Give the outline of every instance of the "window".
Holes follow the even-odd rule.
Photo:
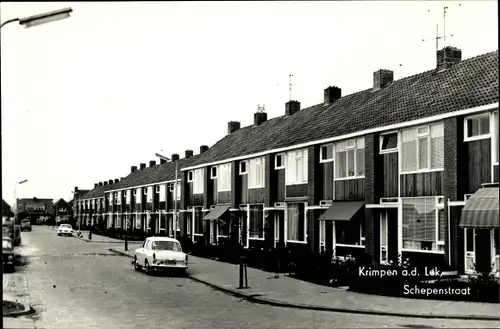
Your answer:
[[[413,128],[402,131],[402,171],[405,173],[419,171],[427,171],[431,169],[436,169],[440,170],[444,168],[444,124],[437,124],[435,125]]]
[[[194,211],[194,234],[198,234],[199,235],[203,234],[203,224],[202,220],[203,216],[203,212],[200,210],[203,208],[199,207],[195,207],[193,213]]]
[[[327,144],[329,145],[325,145],[321,146],[320,151],[320,162],[329,162],[333,161],[334,150],[333,149],[333,144]]]
[[[160,193],[160,186],[158,185],[156,186],[155,187],[155,193]]]
[[[249,239],[264,239],[264,205],[249,205]]]
[[[277,154],[275,157],[275,169],[284,169],[285,167],[285,154]]]
[[[287,241],[297,241],[306,242],[306,227],[305,204],[303,203],[291,203],[287,205],[286,215],[287,217]]]
[[[262,158],[257,158],[249,160],[248,188],[261,188],[265,186],[265,157],[260,157]]]
[[[241,161],[239,164],[239,174],[242,175],[246,174],[248,173],[247,169],[248,161]]]
[[[336,166],[336,179],[355,178],[364,177],[365,163],[365,146],[364,137],[345,141],[336,144]]]
[[[161,202],[165,202],[166,200],[166,186],[164,185],[160,185],[158,186],[159,194],[159,201]]]
[[[115,224],[116,228],[121,228],[121,216],[122,215],[118,214],[116,219],[116,223]]]
[[[308,157],[307,148],[302,150],[298,150],[292,151],[287,153],[286,179],[286,185],[303,184],[308,182]]]
[[[188,176],[187,181],[189,182],[193,182],[193,171],[189,171],[188,174]]]
[[[417,197],[413,198],[403,198],[403,249],[416,250],[439,251],[444,250],[444,239],[447,234],[447,222],[444,213],[444,209],[438,209],[437,204],[436,197]]]
[[[467,118],[464,121],[464,127],[465,141],[478,139],[485,138],[489,137],[490,131],[490,117],[489,112],[488,114],[484,114]]]
[[[364,235],[364,220],[350,220],[348,221],[335,221],[335,237],[337,245],[364,245],[365,240]]]
[[[398,133],[396,132],[392,132],[390,133],[384,134],[380,136],[380,154],[388,153],[397,152],[398,148]]]
[[[219,171],[219,175],[217,179],[217,188],[218,192],[226,191],[230,191],[231,189],[231,166],[230,162],[225,164],[219,165],[218,169]]]
[[[136,199],[136,203],[139,204],[141,203],[141,190],[139,187],[136,191],[138,196]]]
[[[144,189],[143,187],[143,195],[146,196],[148,195],[148,191],[149,187],[145,187]]]
[[[193,194],[203,194],[204,190],[204,169],[197,169],[194,171],[193,190]]]
[[[136,196],[137,192],[137,190],[133,190],[133,196]]]
[[[181,184],[179,183],[177,184],[176,185],[176,196],[175,196],[177,201],[181,200]]]
[[[493,132],[493,137],[492,146],[494,147],[493,154],[493,163],[498,164],[499,162],[499,136],[500,132],[499,121],[499,112],[497,111],[493,113],[493,127],[494,131]]]
[[[211,167],[211,173],[210,178],[213,179],[217,178],[217,168],[218,167],[215,166]]]

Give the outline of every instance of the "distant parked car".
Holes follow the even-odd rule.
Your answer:
[[[14,261],[15,258],[13,240],[7,237],[3,237],[2,239],[3,259],[3,264],[4,270],[12,272],[14,269]]]
[[[73,230],[71,225],[69,224],[62,224],[58,227],[57,231],[57,235],[59,236],[64,235],[73,236]]]
[[[21,231],[25,231],[24,230],[28,231],[32,231],[31,223],[31,219],[30,218],[26,218],[21,220]]]
[[[182,250],[181,244],[175,239],[167,237],[149,237],[144,242],[142,247],[135,250],[135,254],[133,264],[136,270],[144,269],[148,274],[155,270],[176,270],[184,272],[187,270],[188,257]]]

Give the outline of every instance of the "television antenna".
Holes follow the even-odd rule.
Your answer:
[[[293,100],[292,99],[291,97],[292,89],[292,80],[293,74],[289,74],[289,101]]]

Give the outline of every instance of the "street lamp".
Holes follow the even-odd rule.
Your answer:
[[[157,153],[154,154],[161,159],[175,163],[175,172],[174,193],[174,213],[175,217],[173,221],[173,235],[174,239],[176,238],[177,226],[177,221],[178,217],[177,210],[177,199],[178,169],[178,161],[173,161],[172,159]]]
[[[15,216],[18,212],[17,205],[17,185],[20,185],[25,183],[29,180],[27,179],[17,182],[16,183],[14,189],[14,214]]]
[[[45,13],[35,15],[23,18],[16,18],[10,19],[1,24],[1,28],[8,24],[13,22],[17,22],[26,28],[28,28],[60,20],[64,19],[69,18],[71,13],[73,12],[72,8],[67,8]]]

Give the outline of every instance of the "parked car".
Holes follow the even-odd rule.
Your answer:
[[[62,235],[73,236],[73,230],[71,225],[69,224],[62,224],[58,227],[57,231],[57,235],[60,236]]]
[[[27,230],[28,231],[32,231],[31,223],[31,219],[29,218],[25,218],[21,220],[21,231]]]
[[[21,243],[21,232],[20,225],[16,225],[12,222],[10,222],[2,225],[2,237],[7,237],[11,239],[12,241],[14,246],[20,245]]]
[[[149,237],[144,242],[142,247],[135,250],[133,265],[136,270],[144,269],[148,274],[155,270],[175,270],[185,272],[188,267],[188,257],[182,250],[180,242],[175,239],[167,237]]]
[[[3,260],[3,266],[4,270],[12,272],[14,269],[14,259],[15,261],[14,247],[13,240],[8,237],[4,237],[2,238]]]

